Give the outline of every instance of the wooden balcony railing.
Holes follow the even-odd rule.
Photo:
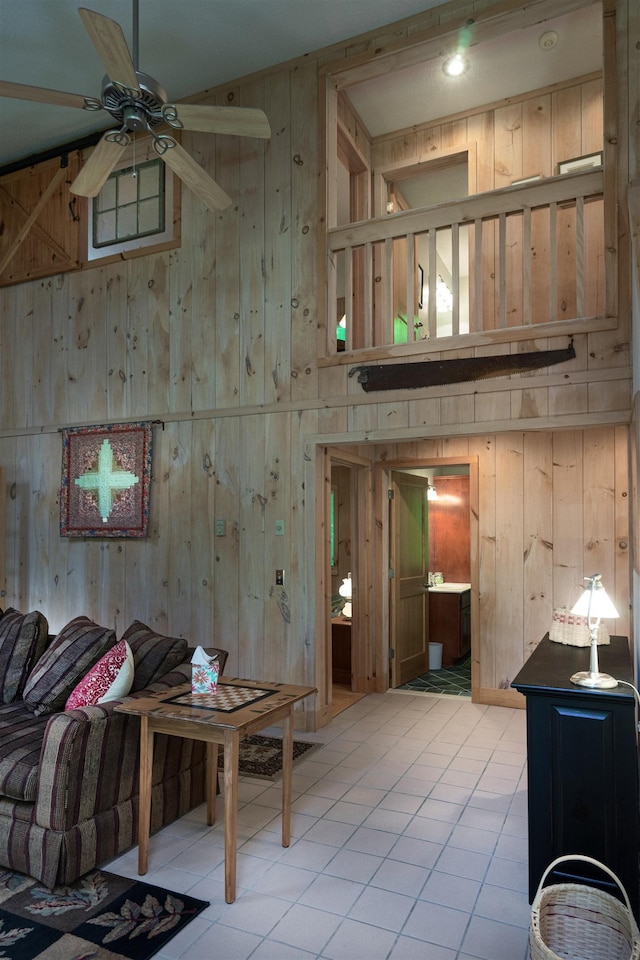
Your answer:
[[[544,324],[602,316],[605,309],[605,278],[603,172],[600,168],[573,175],[565,175],[469,197],[462,200],[385,216],[332,229],[328,233],[329,321],[327,327],[327,355],[395,344],[456,338],[489,331],[537,328]]]

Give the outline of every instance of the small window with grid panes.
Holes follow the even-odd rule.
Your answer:
[[[89,202],[88,259],[93,260],[136,250],[145,251],[151,246],[174,240],[173,195],[173,177],[160,158],[149,160],[135,165],[129,164],[113,171],[107,179],[97,196]]]

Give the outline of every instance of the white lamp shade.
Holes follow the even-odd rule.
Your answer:
[[[338,591],[340,596],[350,599],[352,598],[352,582],[349,574],[348,578],[344,578],[340,586]]]
[[[581,616],[589,617],[593,619],[598,618],[618,618],[619,614],[599,580],[587,587],[581,596],[571,610],[571,613]]]
[[[352,617],[352,605],[351,601],[352,597],[352,586],[351,573],[349,573],[347,578],[344,578],[338,590],[340,596],[345,597],[345,601],[342,612],[345,617],[349,619]]]

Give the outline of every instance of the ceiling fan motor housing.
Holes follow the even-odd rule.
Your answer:
[[[161,112],[168,99],[166,92],[155,79],[136,70],[139,86],[139,90],[133,90],[105,76],[102,87],[102,101],[105,108],[116,120],[124,124],[129,131],[145,131],[149,126],[158,126],[165,122]]]

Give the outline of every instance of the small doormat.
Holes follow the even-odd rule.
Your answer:
[[[0,870],[0,956],[9,960],[149,960],[209,904],[186,895],[173,893],[163,888],[96,870],[70,885],[48,890],[32,878],[8,870]]]
[[[239,752],[239,773],[248,776],[276,781],[282,773],[282,738],[259,735],[250,735],[240,743]],[[293,747],[293,759],[294,765],[323,744],[315,742],[294,740]],[[221,772],[224,767],[223,750],[218,751],[218,767]]]

